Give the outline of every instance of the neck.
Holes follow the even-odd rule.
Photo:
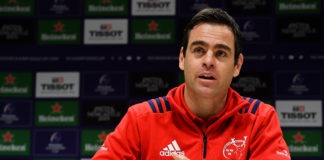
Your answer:
[[[193,92],[189,92],[187,88],[185,86],[184,91],[184,99],[188,107],[193,114],[201,118],[206,121],[207,121],[209,117],[219,114],[225,106],[227,98],[228,90],[226,90],[226,93],[220,94],[217,96],[210,98],[212,97],[198,95]]]

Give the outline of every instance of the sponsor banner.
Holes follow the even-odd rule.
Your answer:
[[[283,127],[322,127],[322,101],[318,100],[277,100],[275,103],[277,113],[279,118],[280,124]]]
[[[80,76],[79,72],[37,72],[36,75],[36,97],[39,98],[55,98],[59,97],[66,98],[75,98],[79,97],[79,90]]]
[[[322,156],[323,149],[322,144],[322,131],[318,130],[283,130],[283,135],[286,142],[288,146],[290,154],[295,157],[300,156]]]
[[[81,7],[80,3],[76,1],[66,0],[41,0],[37,2],[40,4],[39,5],[38,9],[41,16],[79,16]]]
[[[307,72],[278,72],[276,75],[276,95],[282,97],[294,96],[294,97],[298,96],[303,97],[307,96],[310,97],[318,96],[322,95],[322,89],[321,91],[322,85],[323,80],[322,82],[321,72],[316,72],[311,71]]]
[[[276,13],[281,14],[291,14],[289,13],[296,14],[315,13],[320,13],[321,1],[322,0],[276,0]]]
[[[1,0],[0,3],[0,16],[30,16],[34,15],[34,0]]]
[[[237,18],[236,20],[240,27],[242,34],[242,39],[247,43],[271,43],[272,27],[271,19],[261,18],[263,19],[257,18],[253,19],[243,18]]]
[[[271,13],[272,9],[272,5],[271,0],[252,0],[254,1],[248,0],[227,0],[226,3],[227,8],[229,13],[238,14],[245,14],[249,13],[254,14],[267,14]]]
[[[79,140],[78,135],[79,137],[78,132],[77,130],[65,129],[53,129],[47,130],[44,129],[40,130],[35,130],[34,133],[34,153],[37,157],[44,156],[54,156],[58,157],[71,156],[76,156],[78,152],[78,142]]]
[[[32,73],[26,72],[0,72],[0,97],[31,97],[32,95]]]
[[[85,14],[88,16],[114,16],[121,15],[126,16],[128,12],[128,0],[86,0],[85,3],[86,8],[85,9]]]
[[[39,20],[38,23],[38,43],[41,44],[79,44],[80,42],[80,20]]]
[[[36,101],[35,106],[35,125],[38,126],[77,126],[78,124],[78,110],[79,106],[77,101]]]
[[[0,43],[3,44],[30,44],[34,42],[34,25],[32,20],[25,20],[21,19],[17,20],[11,20],[7,19],[5,20],[1,20],[0,23]]]
[[[216,8],[222,6],[223,6],[222,1],[208,0],[186,0],[185,3],[181,2],[178,1],[180,14],[181,15],[193,16],[193,15],[206,8]]]
[[[321,41],[322,29],[322,24],[320,20],[319,22],[319,18],[299,17],[297,18],[279,18],[277,22],[277,40],[281,42],[317,42]]]
[[[126,19],[86,19],[85,21],[84,36],[84,43],[87,44],[127,44],[128,38],[127,40],[128,32],[128,20]]]
[[[0,144],[0,155],[6,155],[25,156],[30,155],[30,131],[28,130],[5,130],[1,129],[0,132],[1,137]]]
[[[131,96],[136,97],[150,97],[154,98],[160,96],[165,96],[171,88],[173,88],[177,83],[174,72],[158,72],[160,73],[154,72],[133,72],[132,74],[131,72],[130,88]]]
[[[244,96],[260,98],[269,97],[273,96],[272,95],[272,74],[268,72],[242,72],[238,77],[233,79],[231,86],[231,87],[239,93]]]
[[[132,42],[135,43],[171,43],[175,42],[175,32],[174,34],[175,21],[172,19],[134,19],[132,22]]]
[[[88,97],[125,97],[126,95],[127,77],[126,73],[120,72],[108,72],[104,73],[85,73],[83,77],[84,81],[83,82],[84,95]]]
[[[29,127],[31,126],[32,118],[32,103],[27,101],[16,101],[18,100],[2,101],[1,99],[0,104],[0,127]]]
[[[91,160],[91,158],[82,158],[79,160]]]
[[[82,130],[81,141],[81,155],[84,156],[91,156],[95,154],[97,150],[99,150],[101,146],[104,142],[106,138],[106,136],[113,130],[108,131],[102,130]]]
[[[133,16],[158,16],[175,15],[176,11],[176,0],[132,0],[132,4],[131,13]]]
[[[126,113],[128,108],[126,105],[125,101],[96,101],[89,101],[83,103],[82,116],[82,125],[87,126],[109,126],[114,128],[119,123],[122,118]]]

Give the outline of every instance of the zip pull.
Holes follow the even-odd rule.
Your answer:
[[[203,159],[207,158],[206,157],[207,147],[207,135],[206,137],[205,133],[203,133],[203,145],[204,143],[203,150]]]

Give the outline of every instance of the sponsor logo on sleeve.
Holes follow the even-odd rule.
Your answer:
[[[39,98],[49,98],[64,97],[62,98],[68,97],[72,98],[73,97],[79,97],[79,76],[80,78],[79,72],[40,72],[36,73],[36,97]]]
[[[322,101],[318,100],[277,100],[275,104],[281,127],[322,127]]]
[[[149,16],[153,15],[157,16],[174,15],[175,15],[175,11],[176,1],[174,0],[132,0],[132,7],[131,12],[133,16]]]
[[[85,22],[85,30],[84,43],[87,44],[127,44],[128,39],[127,38],[128,32],[127,28],[128,24],[128,20],[124,19],[98,19],[94,20],[90,19],[86,19]]]

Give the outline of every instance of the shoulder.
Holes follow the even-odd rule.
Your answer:
[[[249,97],[241,97],[249,104],[243,109],[239,110],[240,113],[247,112],[253,114],[258,117],[259,116],[264,117],[272,113],[275,113],[275,110],[273,106],[262,101],[261,100]]]
[[[159,97],[147,100],[140,103],[134,105],[129,108],[128,112],[135,115],[140,116],[151,114],[161,113],[165,113],[169,111],[171,111],[170,103],[169,102],[166,98],[166,96],[162,97]]]

